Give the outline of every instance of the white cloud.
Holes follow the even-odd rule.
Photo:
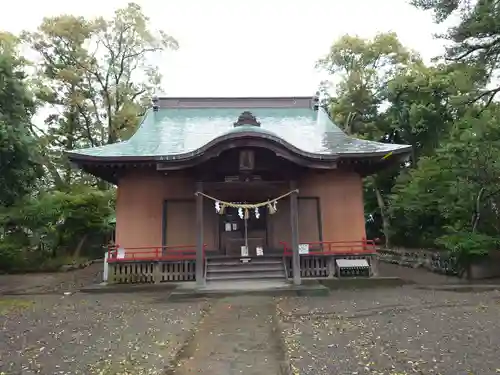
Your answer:
[[[429,59],[442,51],[442,43],[431,36],[438,31],[429,14],[416,10],[404,0],[196,0],[137,0],[151,20],[154,27],[163,29],[179,40],[180,47],[179,51],[166,54],[160,62],[166,94],[180,96],[310,95],[314,93],[321,78],[314,68],[315,61],[324,54],[335,39],[346,33],[369,37],[380,31],[396,31],[403,43],[421,53],[424,58]],[[13,32],[36,27],[43,17],[65,13],[72,13],[86,16],[111,15],[115,9],[126,5],[127,0],[88,1],[47,0],[43,1],[28,0],[21,2],[9,2],[0,13],[0,24],[2,28]]]

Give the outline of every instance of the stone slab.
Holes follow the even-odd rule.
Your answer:
[[[80,289],[79,292],[86,293],[118,293],[141,292],[170,292],[176,288],[177,284],[170,283],[152,284],[111,284],[101,283],[87,286]]]
[[[325,279],[320,281],[322,285],[331,289],[349,289],[368,288],[391,287],[397,287],[405,285],[410,283],[409,282],[397,277],[352,277],[344,277],[346,278],[341,278]]]
[[[317,282],[297,286],[283,281],[272,281],[256,281],[222,282],[208,282],[205,286],[201,288],[185,286],[181,286],[171,293],[169,299],[172,300],[180,300],[204,298],[218,298],[244,294],[247,295],[272,296],[324,296],[329,294],[329,289]]]

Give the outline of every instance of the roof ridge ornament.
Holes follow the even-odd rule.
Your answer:
[[[152,97],[153,111],[156,112],[159,110],[159,99],[157,95],[155,95]]]
[[[244,126],[255,126],[260,127],[260,123],[253,114],[249,111],[243,111],[239,116],[237,120],[233,125],[235,126],[233,127]]]

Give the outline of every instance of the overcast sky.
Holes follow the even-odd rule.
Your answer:
[[[439,31],[432,21],[431,16],[410,6],[407,0],[161,0],[137,0],[151,20],[153,28],[161,28],[179,40],[180,50],[164,55],[160,68],[165,77],[164,81],[165,93],[174,96],[261,96],[284,95],[311,95],[315,92],[322,77],[314,69],[315,61],[326,53],[333,41],[344,34],[355,34],[368,38],[378,32],[395,31],[405,45],[416,50],[427,60],[442,52],[442,42],[433,38],[433,33]],[[127,4],[128,0],[43,0],[6,1],[0,12],[0,28],[12,32],[36,28],[43,17],[66,13],[88,16],[107,15],[112,16],[114,10]]]

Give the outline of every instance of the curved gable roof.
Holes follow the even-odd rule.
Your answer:
[[[383,155],[392,152],[396,154],[409,152],[412,147],[405,145],[389,144],[358,139],[348,136],[332,122],[323,108],[315,110],[310,106],[286,105],[264,107],[262,100],[249,106],[244,106],[245,102],[242,98],[240,105],[228,107],[214,106],[213,103],[205,106],[169,107],[148,110],[135,134],[127,141],[114,144],[77,150],[67,153],[72,160],[149,160],[180,160],[201,154],[208,148],[224,140],[245,137],[263,138],[278,143],[292,152],[313,158],[357,157]],[[244,111],[249,111],[260,121],[260,126],[233,126],[235,122]],[[293,103],[301,102],[293,99]]]

